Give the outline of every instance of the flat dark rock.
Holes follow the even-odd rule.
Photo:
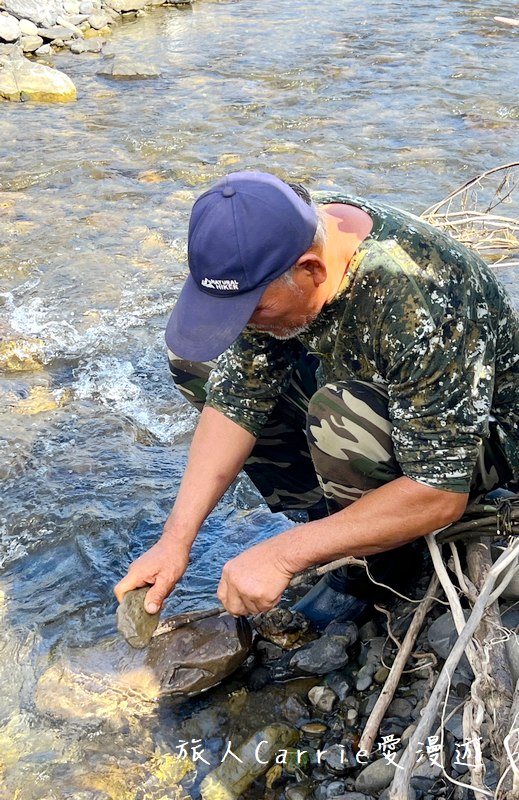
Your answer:
[[[215,685],[230,674],[241,665],[250,652],[252,637],[252,630],[246,617],[236,618],[225,612],[218,616],[211,616],[182,626],[154,637],[147,652],[146,662],[154,671],[160,681],[160,691],[164,694],[189,696],[198,694]]]
[[[148,645],[159,623],[160,612],[152,615],[147,612],[144,607],[144,600],[150,587],[146,586],[126,593],[116,612],[118,630],[133,648],[142,649]]]

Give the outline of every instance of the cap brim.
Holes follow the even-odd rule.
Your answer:
[[[266,288],[262,286],[249,292],[226,297],[216,297],[200,290],[190,274],[186,280],[166,327],[166,342],[169,349],[176,355],[190,361],[208,361],[222,354],[236,339],[246,326]]]

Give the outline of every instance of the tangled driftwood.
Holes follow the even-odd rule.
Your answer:
[[[505,213],[505,207],[512,206],[515,191],[519,183],[519,162],[512,162],[486,171],[471,179],[448,195],[442,200],[424,211],[421,216],[432,224],[448,232],[455,238],[480,253],[486,260],[495,265],[519,266],[519,219]]]
[[[519,800],[519,682],[514,686],[504,642],[512,633],[502,627],[498,600],[519,566],[519,495],[496,502],[471,505],[460,521],[426,537],[435,571],[427,593],[419,605],[394,662],[388,678],[363,732],[360,747],[370,752],[377,734],[380,723],[398,685],[401,676],[440,583],[448,600],[458,635],[458,639],[440,673],[420,720],[401,757],[390,790],[390,800],[407,800],[416,759],[417,748],[435,727],[443,746],[444,729],[441,708],[447,699],[454,670],[465,652],[475,676],[470,693],[465,702],[463,721],[465,739],[479,743],[483,724],[499,779],[497,787],[491,791],[485,783],[485,769],[480,748],[469,768],[470,781],[458,783],[443,769],[444,777],[464,790],[471,789],[476,800],[489,797],[499,800]],[[470,180],[423,213],[423,218],[447,232],[482,255],[491,265],[512,267],[519,266],[519,218],[503,213],[503,206],[512,206],[513,194],[519,184],[519,161],[486,171]],[[490,557],[490,540],[497,535],[506,542],[503,551],[494,565]],[[463,573],[456,543],[462,541],[466,546],[467,575]],[[440,548],[448,543],[451,571],[456,577],[457,587],[450,577]],[[466,621],[460,598],[472,609]]]

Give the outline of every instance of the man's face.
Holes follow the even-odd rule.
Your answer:
[[[288,339],[296,336],[304,331],[317,316],[321,307],[313,281],[307,279],[307,277],[296,272],[294,276],[294,282],[287,283],[276,281],[268,286],[262,296],[258,305],[249,321],[249,325],[258,331],[266,333],[278,339]]]

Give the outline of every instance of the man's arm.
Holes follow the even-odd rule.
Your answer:
[[[214,408],[205,407],[202,412],[193,439],[186,469],[173,509],[165,524],[162,536],[157,543],[130,566],[128,573],[117,585],[114,590],[119,603],[127,591],[149,584],[153,584],[146,597],[146,608],[151,613],[159,609],[187,568],[190,550],[202,524],[242,468],[256,441],[254,436]]]
[[[346,556],[365,556],[392,549],[439,529],[458,519],[465,510],[468,494],[444,491],[417,482],[407,477],[400,477],[364,496],[348,507],[327,518],[295,527],[246,551],[226,564],[222,573],[218,596],[228,611],[234,614],[258,613],[271,607],[277,603],[293,575],[315,564],[324,563]]]

